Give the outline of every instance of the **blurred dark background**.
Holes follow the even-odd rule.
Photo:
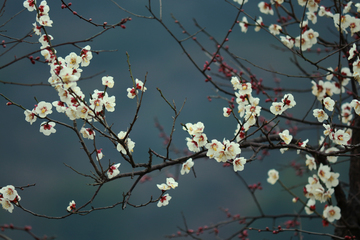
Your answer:
[[[222,117],[222,108],[228,105],[227,101],[215,99],[209,103],[207,96],[219,94],[210,83],[205,83],[204,78],[189,61],[177,43],[161,25],[154,20],[135,17],[121,10],[112,1],[74,0],[71,7],[85,18],[92,18],[95,23],[107,22],[111,24],[129,16],[133,19],[126,24],[126,29],[116,28],[102,35],[91,42],[78,44],[81,48],[89,44],[93,50],[117,50],[95,54],[88,67],[83,67],[82,77],[88,77],[105,70],[105,72],[93,78],[78,83],[87,98],[96,89],[102,90],[101,77],[107,75],[114,77],[115,85],[108,93],[116,96],[116,112],[107,114],[108,123],[114,123],[113,129],[118,132],[127,130],[135,112],[136,102],[127,98],[125,89],[132,86],[125,53],[129,53],[134,77],[143,80],[147,72],[147,89],[137,123],[130,136],[136,143],[133,156],[139,162],[147,162],[149,147],[163,155],[166,151],[155,124],[155,117],[169,135],[171,130],[173,113],[155,88],[160,88],[169,101],[174,100],[179,108],[186,98],[185,106],[176,124],[173,145],[181,150],[186,149],[186,134],[179,123],[189,123],[203,122],[208,139],[232,139],[237,124],[235,119]],[[226,168],[213,160],[200,159],[195,162],[196,179],[192,173],[178,178],[179,187],[168,192],[172,197],[169,206],[158,208],[155,203],[140,209],[129,207],[121,211],[121,206],[108,210],[94,212],[86,216],[73,216],[60,220],[51,220],[37,217],[16,208],[12,214],[1,210],[0,224],[31,225],[36,235],[55,236],[60,239],[160,239],[167,235],[176,234],[178,227],[185,228],[181,213],[185,216],[188,227],[195,230],[201,226],[214,224],[227,219],[226,214],[219,208],[229,208],[229,213],[254,216],[259,214],[253,199],[246,188],[234,173],[232,167]],[[45,136],[39,132],[40,119],[31,125],[24,120],[23,110],[13,106],[6,106],[3,98],[0,103],[1,121],[0,135],[1,163],[0,185],[22,186],[36,183],[36,186],[19,191],[22,206],[37,213],[52,216],[66,215],[66,208],[72,199],[80,206],[92,196],[95,187],[87,185],[93,182],[66,168],[65,163],[84,173],[90,173],[91,168],[74,133],[58,125],[56,134]],[[307,177],[297,177],[293,168],[288,167],[294,159],[304,165],[304,158],[294,152],[288,152],[282,155],[277,151],[271,151],[269,157],[245,165],[245,170],[239,174],[250,184],[261,182],[263,189],[255,194],[266,214],[296,213],[302,207],[291,202],[292,196],[281,189],[280,185],[271,186],[266,181],[268,169],[275,168],[280,170],[280,177],[287,186],[299,185],[294,191],[301,195],[303,185],[307,184]],[[211,34],[221,42],[234,21],[238,10],[223,1],[185,0],[179,1],[163,1],[163,21],[180,40],[187,37],[170,16],[171,12],[191,34],[199,30],[193,24],[193,17]],[[237,25],[230,36],[227,44],[234,53],[266,68],[298,76],[301,72],[290,63],[291,53],[274,49],[271,45],[281,46],[280,42],[263,31],[257,33],[250,27],[245,35]],[[61,1],[48,1],[53,27],[47,30],[54,37],[53,44],[84,39],[102,30],[80,20],[66,9],[61,9]],[[34,66],[27,58],[0,70],[0,81],[21,83],[46,83],[50,75],[48,65],[37,62]],[[51,102],[58,99],[56,91],[50,87],[42,86],[27,87],[7,84],[0,84],[0,92],[28,109],[34,108],[35,100]],[[152,196],[157,197],[160,192],[155,185],[165,182],[167,176],[178,176],[179,168],[173,167],[149,174],[152,180],[138,185],[134,191],[130,201],[134,204],[146,203]],[[91,205],[95,207],[110,205],[121,200],[123,192],[127,192],[133,180],[123,179],[106,185]],[[35,12],[24,11],[0,29],[4,35],[21,38],[30,31],[35,20]],[[282,87],[311,89],[310,80],[277,76],[244,63],[263,79],[266,86],[275,86],[274,77],[279,77]],[[27,41],[34,42],[21,44],[0,58],[0,66],[39,48],[35,35]],[[101,162],[121,162],[120,172],[131,171],[115,149],[99,136],[97,146],[102,149],[105,156]],[[126,1],[118,0],[118,4],[136,14],[150,16],[146,6],[149,1],[141,0]],[[313,99],[311,95],[294,93],[297,104],[296,110],[289,111],[298,117],[311,106]],[[183,44],[200,67],[209,59],[190,38]],[[23,9],[22,1],[6,1],[5,13],[0,17],[2,24]],[[262,234],[248,232],[251,239],[289,239],[294,233],[282,233],[282,235]],[[302,221],[299,228],[332,232],[329,228],[322,229],[320,219]],[[252,226],[261,228],[276,226],[290,219],[282,218],[274,222],[270,219],[258,221]],[[236,222],[231,225],[219,228],[219,236],[226,237],[239,230],[240,225]],[[64,57],[73,51],[79,54],[79,49],[66,45],[57,48],[58,56]],[[197,38],[211,52],[215,51],[214,44],[204,34],[198,34]],[[256,1],[245,4],[245,10],[254,16],[260,15]],[[320,136],[322,130],[308,129],[296,136],[305,140],[309,135]],[[7,231],[3,232],[14,239],[31,239],[24,233]],[[319,19],[319,33],[332,23],[331,19]],[[69,123],[68,119],[54,110],[50,117]],[[267,25],[276,21],[275,17],[261,14]],[[241,156],[250,157],[253,152],[244,148]],[[159,15],[158,3],[153,1],[153,11]],[[265,102],[261,95],[260,105],[269,108],[271,104]],[[342,179],[347,180],[345,170],[339,169]],[[214,235],[204,234],[204,239],[215,239]],[[309,53],[310,59],[323,56]],[[281,119],[279,126],[286,127],[285,120]],[[309,65],[303,64],[310,72],[315,71]],[[262,115],[267,118],[272,116],[263,110]],[[14,45],[8,44],[7,48],[1,49],[0,54]],[[319,239],[306,234],[304,239]],[[310,140],[310,144],[317,144],[315,138]],[[238,67],[228,59],[227,64]],[[0,35],[2,40],[9,41],[6,37]],[[154,159],[154,163],[160,163],[160,159]],[[217,73],[214,65],[212,73]],[[87,141],[88,147],[93,143]]]

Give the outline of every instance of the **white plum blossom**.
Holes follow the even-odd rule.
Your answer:
[[[282,27],[279,25],[275,24],[272,24],[269,26],[269,30],[271,34],[275,35],[279,35],[282,30]]]
[[[268,175],[267,182],[273,185],[276,183],[279,178],[279,173],[278,171],[274,169],[270,169],[268,172]]]
[[[35,109],[35,113],[41,118],[45,118],[47,115],[52,113],[52,104],[47,102],[42,101],[38,103],[36,108]]]
[[[120,175],[120,171],[118,169],[121,164],[122,163],[117,163],[119,164],[115,164],[111,166],[110,166],[107,172],[107,175],[109,179],[110,179],[118,175],[119,173]]]
[[[67,211],[70,212],[74,211],[76,208],[76,204],[74,200],[73,199],[70,203],[69,201],[69,206],[67,207]]]
[[[305,207],[305,210],[306,214],[310,215],[311,214],[315,211],[315,206],[316,200],[314,199],[309,199]]]
[[[186,162],[182,164],[181,171],[180,170],[181,175],[184,175],[185,173],[187,174],[189,173],[191,168],[194,166],[194,162],[193,162],[192,158],[189,158]]]
[[[333,137],[333,141],[337,144],[342,145],[347,145],[347,143],[350,139],[350,135],[343,130],[338,130],[334,133]]]
[[[166,206],[168,205],[171,198],[173,198],[168,194],[164,194],[166,195],[161,196],[159,201],[157,205],[159,207]]]
[[[88,45],[84,47],[81,51],[80,56],[82,60],[81,61],[81,66],[84,67],[88,66],[90,64],[90,60],[93,58],[91,50],[91,47]]]
[[[330,178],[330,167],[326,165],[323,165],[321,162],[318,170],[318,174],[319,178],[323,181],[321,182],[326,182],[327,179]]]
[[[178,183],[173,179],[175,178],[169,177],[171,178],[166,178],[166,184],[173,189],[176,189],[174,188],[178,187]]]
[[[320,109],[314,109],[313,112],[313,116],[316,117],[319,122],[322,122],[328,119],[328,115],[326,114],[324,110]]]
[[[228,107],[224,107],[223,110],[223,116],[225,117],[229,117],[231,115],[232,111],[232,109]]]
[[[255,26],[254,31],[259,32],[262,27],[263,26],[264,26],[263,20],[261,16],[259,16],[258,19],[257,18],[255,25],[256,23],[256,28]]]
[[[311,156],[306,154],[306,161],[305,163],[307,167],[308,165],[309,170],[316,170],[317,166],[316,165],[315,158]]]
[[[162,184],[157,184],[157,186],[160,190],[165,191],[166,191],[171,189],[171,187],[164,183]]]
[[[335,101],[330,98],[331,97],[327,97],[323,99],[323,104],[326,109],[330,111],[333,111],[334,109]]]
[[[81,135],[82,133],[83,138],[86,138],[92,140],[94,139],[95,133],[91,128],[86,128],[82,127],[80,131]]]
[[[1,188],[0,190],[0,194],[2,194],[2,198],[9,199],[7,200],[14,201],[17,197],[19,202],[19,199],[20,201],[17,191],[16,191],[14,186],[12,185],[8,185],[6,186]]]
[[[42,132],[45,136],[49,136],[51,133],[55,133],[56,131],[57,130],[53,127],[57,124],[53,122],[49,122],[45,121],[46,122],[42,122],[40,126],[40,132]]]
[[[104,154],[102,153],[102,149],[97,149],[96,152],[96,157],[97,161],[101,160],[103,158]]]
[[[119,135],[118,133],[118,138],[125,141],[124,142],[124,143],[128,149],[130,153],[132,153],[135,146],[135,142],[134,142],[128,137],[124,140],[125,137],[127,133],[128,132],[120,131]],[[121,143],[118,143],[117,146],[117,150],[123,154],[127,154],[126,149],[124,147]]]
[[[109,88],[113,88],[114,84],[114,81],[112,76],[105,76],[103,77],[102,78],[102,85],[109,87]]]
[[[330,177],[324,182],[326,186],[328,189],[334,187],[335,187],[339,184],[339,180],[338,179],[340,175],[339,173],[330,172]]]
[[[233,162],[233,168],[235,172],[239,171],[243,171],[244,170],[244,166],[246,163],[246,159],[243,157],[239,157],[241,158],[235,158]]]
[[[239,26],[241,27],[241,31],[245,33],[247,32],[248,28],[248,22],[246,17],[245,16],[243,17],[241,22],[239,22]]]
[[[35,4],[36,4],[36,0],[26,0],[23,2],[23,6],[30,12],[34,11],[36,9]]]
[[[36,115],[34,110],[31,111],[27,109],[27,110],[24,111],[25,117],[25,121],[29,122],[32,126],[32,123],[36,121],[37,119]]]
[[[339,220],[341,217],[341,209],[339,207],[335,206],[328,205],[330,206],[326,206],[323,212],[323,217],[329,222],[333,222],[335,220]]]
[[[72,69],[77,69],[79,66],[82,60],[83,59],[74,52],[71,52],[70,54],[65,57],[65,61],[67,65],[67,67],[71,68]]]
[[[281,102],[273,102],[271,107],[270,108],[270,112],[275,115],[281,115],[285,110],[283,106],[284,104]]]
[[[360,115],[360,101],[356,99],[353,99],[350,104],[351,107],[353,107],[356,114]]]
[[[262,1],[262,2],[259,3],[258,6],[261,13],[273,15],[274,13],[274,12],[270,4]]]
[[[285,94],[282,99],[281,102],[283,103],[284,109],[284,110],[289,109],[295,106],[296,104],[296,103],[292,94]]]
[[[293,136],[289,134],[289,130],[285,129],[287,130],[282,131],[284,132],[279,133],[280,138],[287,144],[290,144],[291,140],[292,140]]]
[[[3,209],[7,210],[8,212],[12,213],[12,212],[14,208],[14,207],[10,200],[5,198],[0,198],[0,204],[1,204]]]
[[[291,38],[291,37],[287,35],[284,37],[285,36],[280,36],[280,39],[283,44],[290,49],[293,48],[293,47],[295,43],[295,39]]]

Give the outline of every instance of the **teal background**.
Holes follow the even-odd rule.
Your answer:
[[[179,46],[157,21],[133,17],[124,29],[118,28],[111,30],[89,43],[79,43],[80,48],[90,44],[92,49],[117,50],[94,55],[89,66],[83,68],[82,78],[106,70],[103,74],[78,83],[86,97],[96,89],[102,89],[101,77],[107,75],[114,76],[115,86],[107,92],[116,96],[116,112],[107,114],[108,121],[117,132],[126,131],[135,113],[136,103],[126,97],[126,88],[132,85],[129,75],[125,52],[129,53],[134,76],[142,80],[147,72],[147,89],[137,123],[130,136],[136,143],[133,156],[139,162],[146,162],[149,147],[164,155],[165,150],[154,123],[156,117],[169,135],[171,129],[173,112],[161,97],[156,88],[160,88],[166,97],[180,107],[186,98],[186,104],[176,124],[173,144],[180,149],[185,149],[187,133],[182,130],[180,123],[189,123],[203,122],[208,139],[232,139],[236,126],[236,120],[222,117],[222,108],[228,105],[226,101],[214,99],[209,103],[207,96],[217,94],[213,86],[204,82],[204,78],[189,61]],[[0,224],[11,223],[17,226],[32,225],[34,234],[55,236],[59,239],[159,239],[178,231],[178,227],[185,229],[181,213],[186,217],[187,226],[195,230],[201,226],[215,224],[228,218],[218,207],[228,208],[230,213],[253,216],[259,214],[249,192],[230,168],[225,168],[214,160],[198,159],[195,163],[196,179],[192,173],[178,178],[179,187],[168,192],[172,197],[169,206],[159,208],[154,204],[138,209],[129,207],[122,211],[120,206],[109,210],[94,212],[86,216],[73,216],[60,220],[50,220],[33,216],[16,208],[12,214],[5,211],[0,211]],[[23,111],[13,106],[5,106],[6,101],[0,100],[1,121],[0,135],[1,163],[0,185],[11,185],[20,186],[36,183],[36,186],[19,192],[23,206],[37,213],[52,216],[64,215],[69,202],[74,199],[79,206],[92,196],[94,188],[88,185],[91,181],[80,176],[63,165],[65,163],[86,174],[91,170],[87,159],[73,133],[60,126],[56,126],[57,132],[47,137],[39,132],[40,119],[32,125],[25,122]],[[287,186],[305,185],[308,179],[295,176],[294,170],[288,167],[293,159],[303,164],[303,158],[291,151],[282,155],[277,151],[271,151],[271,155],[263,160],[246,164],[244,171],[239,174],[250,184],[261,182],[264,189],[255,193],[262,207],[267,214],[293,213],[301,209],[301,205],[291,203],[292,197],[278,185],[271,186],[266,181],[268,169],[275,168],[280,170],[280,177]],[[226,34],[238,11],[224,1],[185,0],[179,1],[163,1],[163,21],[175,35],[181,39],[186,37],[170,17],[171,12],[192,34],[198,30],[191,21],[193,17],[220,41]],[[236,26],[230,36],[228,44],[233,52],[261,66],[289,74],[300,75],[299,71],[289,61],[290,53],[275,50],[270,44],[282,45],[275,39],[265,32],[255,33],[250,26],[246,35]],[[53,27],[47,29],[54,38],[53,44],[84,39],[95,34],[101,30],[82,21],[65,9],[60,9],[61,1],[48,1]],[[79,14],[98,23],[107,22],[111,24],[131,15],[120,10],[111,1],[73,0],[72,6]],[[27,83],[47,82],[49,75],[48,65],[37,63],[33,66],[27,58],[0,70],[0,81]],[[57,100],[56,91],[50,87],[27,87],[1,84],[0,92],[28,109],[32,109],[36,99],[51,102]],[[137,185],[130,202],[137,204],[147,202],[151,196],[157,197],[160,193],[155,184],[164,183],[167,176],[179,174],[178,166],[149,174],[153,180]],[[94,207],[110,205],[120,200],[132,183],[132,179],[122,179],[106,185],[93,203]],[[6,35],[20,38],[30,31],[35,18],[34,12],[25,11],[0,30],[6,30]],[[38,49],[37,36],[27,39],[33,43],[22,43],[0,59],[0,66],[19,56]],[[113,147],[98,136],[97,146],[103,149],[105,156],[101,162],[121,162],[120,172],[131,171]],[[290,113],[299,116],[311,106],[313,98],[310,94],[294,94],[298,105]],[[148,1],[117,1],[120,5],[137,14],[149,15],[146,6]],[[310,89],[310,80],[280,76],[282,87]],[[209,59],[191,39],[183,44],[200,66]],[[1,19],[2,23],[22,9],[22,1],[8,1],[5,12]],[[323,228],[319,219],[301,221],[301,227],[307,230],[333,232],[328,228]],[[244,64],[253,69],[257,76],[263,78],[266,86],[275,86],[272,74]],[[327,26],[334,26],[331,19],[320,19],[317,30],[330,41],[337,38],[332,35],[323,35]],[[220,229],[219,237],[226,237],[237,231],[241,225],[234,223]],[[280,235],[250,231],[250,239],[279,239]],[[274,222],[270,219],[258,221],[253,227],[277,226],[289,219],[283,218]],[[322,131],[311,128],[296,136],[305,140],[309,136],[320,136]],[[72,46],[57,47],[58,56],[66,57],[71,51],[80,52]],[[32,239],[24,233],[7,230],[3,232],[14,239]],[[211,51],[215,51],[213,44],[206,36],[200,34],[196,37]],[[256,2],[245,4],[246,11],[253,15],[260,15]],[[58,113],[54,112],[50,117],[70,123],[65,116]],[[347,181],[345,168],[338,167],[342,180]],[[274,22],[274,16],[262,16],[266,24]],[[253,151],[243,148],[241,156],[250,157]],[[261,97],[261,105],[269,109],[270,105]],[[291,238],[292,233],[281,233],[281,238]],[[154,0],[153,10],[158,15],[158,5]],[[319,58],[323,56],[309,53],[309,58]],[[213,235],[204,234],[204,239],[215,239]],[[285,120],[281,118],[280,127],[286,127]],[[316,70],[306,64],[302,65],[310,71]],[[262,115],[267,118],[272,116],[263,110]],[[297,187],[295,191],[300,195],[303,188]],[[308,239],[319,239],[312,236],[304,235]],[[309,144],[317,144],[313,137]],[[226,61],[236,68],[230,59]],[[156,158],[153,163],[161,163]]]

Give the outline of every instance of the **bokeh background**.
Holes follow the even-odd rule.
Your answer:
[[[92,78],[78,83],[87,97],[96,89],[102,90],[101,77],[107,75],[115,77],[115,86],[107,92],[116,96],[116,112],[107,114],[108,121],[117,132],[127,130],[135,112],[136,102],[127,98],[125,89],[132,86],[125,53],[129,52],[133,75],[143,81],[147,72],[147,89],[137,122],[130,136],[136,143],[133,156],[139,162],[146,162],[149,148],[162,154],[166,152],[158,130],[155,126],[155,118],[170,133],[174,114],[155,88],[160,88],[167,99],[175,102],[179,108],[186,98],[185,106],[176,124],[173,145],[181,150],[186,149],[186,132],[182,130],[180,123],[189,123],[203,122],[208,139],[232,139],[236,126],[235,119],[222,117],[222,108],[228,105],[226,100],[214,99],[210,102],[207,97],[219,95],[210,83],[205,83],[204,78],[191,63],[168,32],[155,20],[134,17],[119,9],[112,1],[74,0],[71,7],[85,18],[92,18],[95,23],[107,22],[111,24],[129,16],[133,19],[126,24],[126,29],[117,28],[107,32],[91,42],[78,44],[81,48],[89,44],[94,50],[109,50],[94,56],[89,66],[83,69],[82,78],[106,71]],[[160,239],[167,235],[176,234],[178,227],[185,229],[182,212],[188,227],[195,230],[201,226],[214,224],[227,219],[226,214],[219,208],[228,208],[230,213],[253,216],[260,214],[249,192],[230,168],[225,168],[214,160],[200,159],[195,162],[196,179],[192,173],[178,177],[179,187],[168,192],[172,197],[169,206],[158,208],[155,203],[140,209],[129,207],[122,211],[121,206],[108,210],[94,212],[86,216],[72,216],[58,221],[33,216],[16,208],[12,214],[5,211],[0,212],[0,224],[31,225],[35,234],[53,236],[59,239]],[[94,189],[90,180],[78,175],[66,167],[65,163],[86,174],[92,170],[73,132],[56,125],[57,132],[47,137],[39,132],[40,120],[31,125],[24,120],[23,110],[13,106],[6,106],[4,98],[0,102],[1,122],[0,134],[1,164],[0,185],[22,186],[36,183],[36,186],[19,192],[23,206],[37,213],[52,216],[65,215],[69,201],[74,200],[80,206],[92,196]],[[246,165],[241,175],[250,184],[261,182],[263,189],[255,194],[266,214],[296,213],[302,206],[291,202],[292,197],[278,185],[271,186],[266,181],[268,169],[275,168],[280,170],[280,178],[289,186],[300,185],[293,190],[300,194],[308,178],[296,176],[294,169],[288,167],[294,159],[304,165],[303,157],[291,151],[282,155],[277,151],[270,151],[271,155],[261,160]],[[163,5],[163,21],[174,34],[181,39],[186,37],[171,17],[170,12],[192,33],[198,31],[193,22],[193,17],[211,34],[220,41],[224,38],[237,13],[234,7],[223,1],[187,0],[164,0]],[[240,27],[236,26],[227,44],[234,53],[266,68],[289,74],[300,75],[300,71],[289,61],[291,53],[273,48],[273,44],[282,47],[278,41],[263,30],[256,34],[250,26],[247,34],[241,33]],[[66,9],[61,9],[61,1],[48,1],[53,27],[47,30],[54,37],[53,44],[84,39],[102,30],[79,19]],[[27,58],[0,70],[0,81],[23,83],[46,83],[50,75],[48,65],[37,62],[34,66]],[[26,87],[1,83],[0,92],[29,110],[36,104],[35,97],[40,101],[52,102],[58,99],[54,88],[43,86]],[[131,198],[131,203],[140,204],[160,194],[155,184],[163,183],[168,176],[178,176],[178,166],[149,174],[151,180],[137,186]],[[1,40],[11,41],[3,35],[21,38],[29,32],[35,19],[34,12],[23,11],[0,29]],[[132,183],[132,179],[122,179],[106,185],[92,204],[95,207],[110,205],[120,200]],[[283,87],[307,89],[311,88],[310,80],[276,75],[253,67],[244,62],[247,67],[251,67],[267,86],[277,86],[273,78],[279,78]],[[36,35],[0,57],[0,66],[39,48]],[[97,146],[103,149],[105,156],[102,161],[121,162],[120,172],[131,171],[115,149],[106,140],[98,137]],[[138,15],[151,16],[146,8],[148,1],[142,0],[126,1],[118,0],[119,5]],[[294,93],[297,106],[291,113],[300,117],[311,105],[314,98],[308,93]],[[190,38],[184,45],[200,67],[209,59]],[[7,1],[5,11],[1,18],[2,24],[23,9],[22,1]],[[316,231],[332,232],[331,227],[323,228],[319,219],[302,220],[300,228]],[[253,239],[289,239],[294,233],[284,233],[280,236],[253,231],[248,234]],[[303,139],[310,138],[310,143],[315,144],[322,131],[308,128],[296,136]],[[324,31],[332,24],[332,19],[319,19],[316,30],[331,40],[337,37]],[[242,225],[236,223],[219,229],[219,236],[226,237],[239,230]],[[274,222],[270,219],[258,221],[252,227],[276,226],[290,219],[282,218]],[[260,16],[256,0],[245,4],[245,11],[254,16]],[[211,52],[215,51],[214,44],[204,34],[198,34],[197,38]],[[77,48],[67,45],[57,48],[58,56],[64,57],[73,51],[79,53]],[[7,230],[3,232],[14,239],[32,239],[24,233]],[[346,180],[346,163],[335,170],[341,173],[342,180]],[[54,111],[51,117],[69,123],[66,117]],[[266,24],[274,23],[275,17],[261,14]],[[153,10],[159,16],[159,4],[153,0]],[[261,105],[268,109],[270,105],[261,95]],[[251,151],[243,149],[242,157],[251,157]],[[319,58],[326,55],[309,53],[309,58]],[[309,72],[316,71],[310,65],[302,64]],[[215,239],[214,235],[204,234],[204,239]],[[7,48],[1,49],[0,54],[9,49],[14,44],[7,44]],[[285,119],[281,119],[279,126],[287,127]],[[319,239],[306,234],[304,239]],[[230,59],[227,64],[237,67]],[[271,117],[268,113],[262,112],[264,117]],[[212,75],[217,72],[214,65]],[[161,163],[158,158],[153,163]]]

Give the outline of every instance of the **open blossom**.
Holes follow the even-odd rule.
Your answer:
[[[280,34],[280,33],[282,29],[283,28],[279,25],[275,24],[271,24],[269,27],[269,30],[271,34],[276,35]]]
[[[133,142],[128,136],[125,140],[124,139],[127,133],[127,132],[122,131],[118,134],[118,138],[123,140],[130,153],[132,153],[135,146],[135,142]],[[117,146],[117,150],[123,154],[127,154],[126,150],[122,144],[120,143],[118,143]]]
[[[325,217],[328,222],[333,222],[335,220],[339,220],[341,217],[341,209],[339,207],[335,206],[326,206],[323,212],[323,216]]]
[[[272,8],[270,4],[268,3],[266,3],[262,1],[262,2],[259,3],[258,6],[261,13],[273,15],[274,13]]]
[[[319,122],[322,122],[328,119],[328,115],[326,114],[324,110],[320,109],[314,109],[313,112],[314,117],[316,117]]]
[[[46,121],[42,123],[41,122],[40,131],[41,132],[46,136],[48,136],[52,133],[55,133],[56,131],[57,130],[53,127],[57,124],[53,122],[46,122]]]
[[[274,169],[270,169],[268,172],[268,175],[267,182],[273,185],[276,183],[279,178],[279,173],[278,171]]]
[[[84,67],[88,66],[90,64],[90,60],[93,58],[92,53],[90,50],[91,50],[91,47],[88,45],[82,49],[80,54],[81,60],[82,58],[81,62],[81,66]]]
[[[157,186],[160,190],[164,191],[169,190],[172,188],[170,186],[164,183],[162,184],[157,184]]]
[[[239,157],[241,158],[235,158],[233,162],[233,168],[235,172],[239,171],[243,171],[244,170],[244,166],[246,163],[246,159],[243,157]]]
[[[353,99],[350,104],[351,107],[353,107],[356,114],[360,115],[360,101],[356,100],[358,99]]]
[[[332,138],[335,143],[341,145],[347,145],[347,143],[350,139],[350,135],[343,130],[338,130],[334,133],[333,134],[333,138]]]
[[[338,179],[340,175],[339,173],[330,172],[330,177],[324,182],[326,186],[328,189],[334,187],[335,187],[339,184],[339,180]]]
[[[67,67],[71,68],[72,69],[77,69],[79,66],[82,60],[83,59],[74,52],[71,52],[70,54],[65,57],[65,61],[67,65]]]
[[[76,208],[76,204],[74,200],[73,199],[70,203],[69,201],[69,206],[67,207],[67,211],[70,212],[75,210]]]
[[[97,149],[96,152],[96,157],[97,161],[101,160],[103,158],[104,154],[102,153],[102,149]]]
[[[9,199],[7,200],[13,201],[17,198],[18,198],[17,201],[21,200],[20,199],[19,195],[18,194],[13,185],[8,185],[6,186],[1,188],[0,190],[0,194],[2,194],[2,198]]]
[[[186,162],[182,164],[182,167],[180,172],[182,176],[183,175],[186,173],[187,174],[189,173],[191,168],[194,166],[194,162],[193,162],[192,158],[189,158]]]
[[[325,136],[329,135],[332,131],[331,126],[328,124],[323,124],[323,125],[325,129],[323,133]]]
[[[263,20],[261,16],[260,15],[256,21],[256,28],[255,26],[254,31],[258,32],[259,30],[260,32],[261,26],[264,26]]]
[[[247,32],[248,26],[248,22],[246,17],[245,16],[241,19],[243,20],[239,23],[240,28],[241,26],[241,31],[245,33]]]
[[[280,138],[287,144],[290,144],[291,140],[292,140],[293,136],[289,134],[289,130],[285,129],[287,130],[282,131],[284,132],[279,133]]]
[[[305,207],[305,211],[308,215],[312,214],[315,210],[315,206],[316,200],[314,199],[309,199]]]
[[[159,207],[166,206],[168,205],[171,198],[173,198],[168,194],[166,194],[162,196],[161,197],[157,205]]]
[[[317,166],[316,165],[315,158],[310,156],[311,155],[307,155],[306,153],[306,161],[305,163],[307,167],[308,165],[309,170],[316,170]]]
[[[171,178],[166,178],[166,184],[173,189],[175,189],[178,185],[178,183],[173,179],[175,178],[169,177]]]
[[[83,138],[86,138],[92,140],[94,139],[95,133],[91,128],[83,128],[85,127],[81,128],[80,132],[83,136]]]
[[[35,10],[36,8],[35,9],[36,0],[25,0],[23,3],[23,5],[26,9],[27,7],[27,10],[31,12]]]
[[[275,115],[281,115],[285,110],[286,109],[282,106],[285,105],[281,102],[273,102],[271,107],[270,108],[270,112],[274,114]]]
[[[102,78],[102,85],[104,85],[110,88],[113,88],[114,84],[114,81],[112,76],[105,76],[103,77]]]
[[[2,208],[10,212],[11,214],[12,212],[14,208],[14,207],[10,200],[5,198],[0,198],[0,203],[2,206]]]
[[[222,151],[226,148],[225,147],[222,143],[215,139],[214,138],[211,142],[206,144],[205,146],[208,150],[206,154],[209,158],[215,158],[219,156],[221,151]]]
[[[45,118],[47,115],[52,113],[52,104],[50,103],[46,103],[48,102],[41,101],[41,103],[40,101],[35,109],[35,113],[41,118]]]
[[[289,109],[295,106],[296,104],[296,103],[292,94],[285,94],[281,101],[283,103],[284,109]]]
[[[280,39],[283,44],[290,49],[293,48],[295,41],[295,39],[294,39],[287,35],[288,36],[283,37],[285,36],[280,36]]]
[[[120,175],[120,171],[118,169],[121,164],[122,163],[117,163],[119,164],[115,164],[109,167],[109,170],[107,171],[107,175],[109,179],[110,179],[118,175],[119,173]]]
[[[35,114],[34,109],[33,111],[27,110],[24,111],[25,117],[25,121],[29,122],[32,126],[32,123],[36,121],[37,118]]]
[[[330,111],[333,111],[334,109],[335,101],[330,98],[331,97],[327,97],[323,99],[323,104],[326,109]]]
[[[183,130],[187,131],[191,136],[198,135],[198,134],[202,134],[204,129],[204,124],[201,122],[199,122],[195,124],[189,123],[185,124],[185,126],[183,126]]]
[[[321,162],[318,170],[318,175],[320,179],[324,182],[326,182],[326,181],[330,176],[330,167],[326,165],[323,165]]]
[[[232,111],[232,109],[228,107],[224,107],[223,110],[223,116],[225,117],[229,117],[231,115]]]

